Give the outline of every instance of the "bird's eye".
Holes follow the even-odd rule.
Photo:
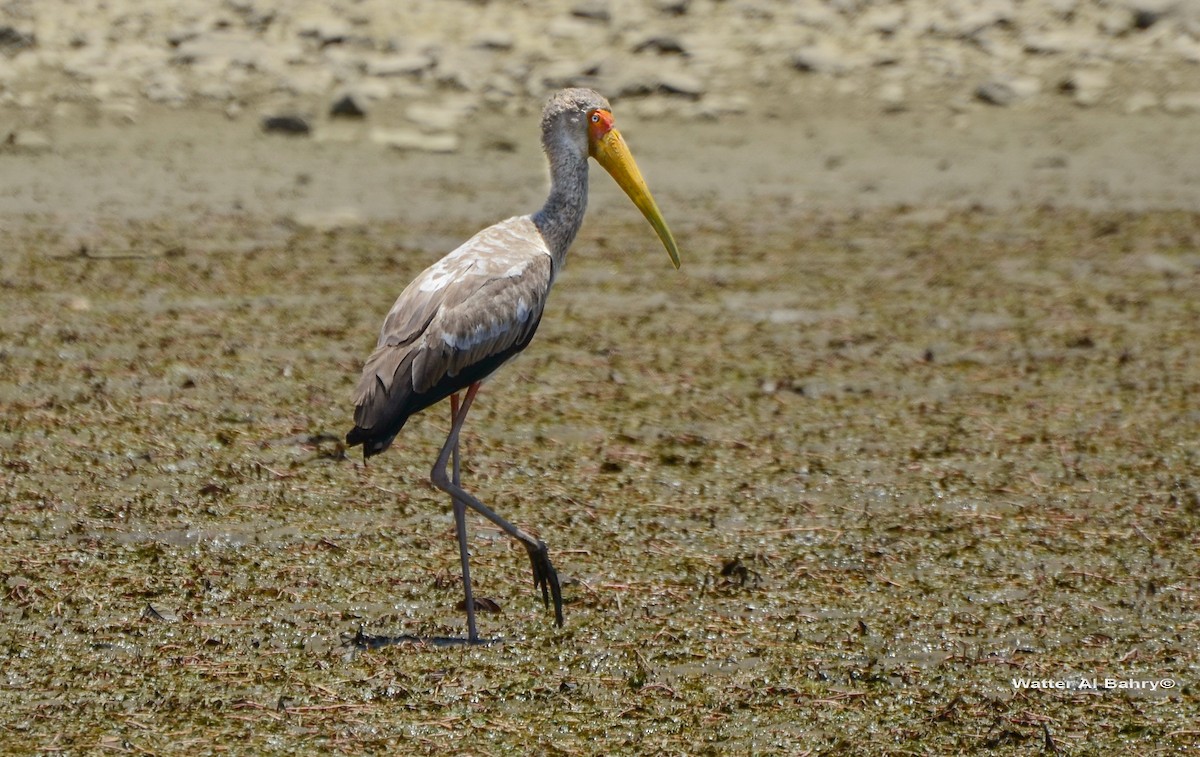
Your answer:
[[[600,119],[598,115],[599,114],[593,113],[590,118],[591,122],[594,123],[599,123]]]

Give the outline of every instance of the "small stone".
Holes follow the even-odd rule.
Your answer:
[[[329,210],[324,209],[298,212],[291,217],[291,221],[298,226],[320,232],[328,232],[361,226],[366,222],[363,214],[357,209],[349,207],[342,207]]]
[[[34,34],[21,31],[12,26],[4,25],[0,27],[0,48],[9,54],[12,54],[19,50],[34,47],[36,44],[36,39]]]
[[[976,98],[989,104],[1000,106],[1008,106],[1036,95],[1040,90],[1040,82],[1034,77],[1001,77],[981,84],[975,91]]]
[[[408,119],[428,132],[445,132],[453,129],[461,122],[466,110],[450,106],[431,104],[414,104],[407,109],[405,114]]]
[[[186,101],[187,97],[183,82],[178,73],[171,69],[158,69],[145,81],[142,91],[145,97],[153,102],[178,105]]]
[[[878,92],[878,98],[884,106],[885,111],[894,113],[905,110],[907,106],[907,94],[903,85],[899,82],[890,82],[881,86]]]
[[[645,121],[659,120],[672,115],[686,120],[701,117],[701,113],[691,112],[683,112],[677,104],[673,104],[662,98],[639,98],[622,103],[622,113],[628,110],[630,114],[640,120]]]
[[[1069,20],[1074,12],[1077,10],[1078,0],[1046,0],[1046,4],[1048,8],[1056,16],[1065,20]]]
[[[281,67],[281,72],[278,78],[280,89],[296,95],[307,95],[317,97],[322,97],[331,89],[335,81],[333,74],[327,69],[316,66],[293,66],[285,68]],[[221,91],[225,83],[218,83],[217,92]],[[232,97],[231,91],[225,97]]]
[[[598,73],[601,67],[601,62],[592,60],[573,60],[565,59],[548,65],[541,71],[540,78],[542,84],[549,89],[554,89],[577,86],[587,86],[593,83],[593,79]]]
[[[1177,114],[1183,114],[1200,113],[1200,91],[1194,91],[1190,92],[1179,92],[1167,95],[1163,101],[1163,107],[1167,112]]]
[[[264,132],[294,136],[305,136],[311,134],[311,127],[309,123],[304,117],[293,114],[265,116],[261,122],[261,127]]]
[[[500,30],[488,30],[475,37],[474,46],[483,49],[499,51],[508,51],[513,49],[515,42],[513,35],[508,32]]]
[[[392,87],[388,81],[380,79],[364,78],[341,92],[351,96],[362,106],[370,103],[388,99],[392,94]]]
[[[828,29],[833,28],[843,23],[842,18],[835,10],[823,3],[801,3],[795,11],[794,18],[798,24],[818,29]]]
[[[1179,5],[1179,0],[1130,0],[1127,4],[1133,18],[1133,24],[1136,29],[1143,30],[1150,28],[1163,18],[1170,15],[1176,11]]]
[[[658,94],[677,95],[696,100],[705,93],[704,83],[698,78],[682,71],[664,71],[655,66],[637,66],[625,71],[617,77],[611,85],[612,91],[619,97],[638,97]]]
[[[248,33],[231,31],[224,31],[191,36],[181,42],[175,47],[174,62],[180,65],[222,67],[232,64],[248,67],[270,67],[267,61],[279,54],[286,55],[286,50],[275,51],[263,41]]]
[[[1055,30],[1025,35],[1022,40],[1024,48],[1027,52],[1048,55],[1071,53],[1076,53],[1086,50],[1090,45],[1090,40],[1086,37],[1067,30]]]
[[[371,141],[397,150],[440,153],[451,153],[459,150],[459,137],[454,133],[426,134],[420,131],[411,129],[395,128],[388,129],[378,128],[371,131],[368,137]]]
[[[596,25],[582,19],[574,17],[560,17],[553,18],[545,27],[544,36],[548,39],[564,42],[582,44],[595,33]]]
[[[1169,276],[1183,276],[1191,273],[1190,267],[1182,261],[1175,257],[1154,253],[1149,253],[1142,256],[1142,262],[1146,269],[1152,272]]]
[[[885,35],[891,35],[901,28],[907,16],[904,6],[897,4],[896,5],[878,6],[872,8],[864,13],[860,22],[868,30]]]
[[[42,153],[49,152],[53,146],[49,137],[42,132],[23,130],[18,130],[9,133],[3,140],[3,147],[8,150],[26,153]]]
[[[347,40],[351,33],[351,27],[348,22],[335,16],[327,16],[321,15],[302,19],[295,24],[299,36],[316,39],[323,46],[339,44]]]
[[[1190,63],[1195,64],[1200,63],[1200,42],[1190,37],[1182,35],[1172,43],[1171,48],[1184,60]]]
[[[334,101],[330,108],[330,116],[336,118],[361,119],[366,116],[366,112],[359,100],[353,93],[347,93],[342,95]]]
[[[710,119],[716,119],[722,116],[744,114],[750,109],[750,98],[741,94],[705,97],[697,112],[699,116]]]
[[[1156,109],[1159,105],[1159,99],[1155,94],[1148,92],[1138,92],[1133,94],[1127,99],[1124,107],[1124,111],[1129,114],[1139,113],[1149,110]]]
[[[1077,105],[1088,107],[1093,106],[1101,102],[1105,91],[1109,85],[1109,75],[1107,71],[1095,69],[1080,69],[1071,73],[1059,84],[1059,91],[1070,94]]]
[[[1101,19],[1099,23],[1099,27],[1106,35],[1113,36],[1120,36],[1130,31],[1133,25],[1134,20],[1132,14],[1126,9],[1118,9],[1114,8],[1109,10]]]
[[[660,92],[672,95],[678,95],[693,99],[698,99],[705,93],[706,88],[703,82],[699,78],[683,72],[664,72],[659,75],[658,88]]]
[[[800,48],[793,53],[791,61],[793,66],[800,71],[839,75],[847,73],[856,67],[855,61],[841,48],[830,42],[822,42]]]
[[[571,14],[576,17],[594,21],[606,23],[612,18],[608,0],[583,0],[571,8]]]
[[[365,68],[367,74],[373,76],[396,76],[417,74],[431,67],[434,62],[430,56],[422,54],[414,54],[402,55],[394,55],[384,56],[367,61]]]
[[[1011,2],[1000,0],[993,2],[982,2],[961,13],[948,30],[960,39],[971,39],[985,31],[1000,24],[1012,22],[1015,12]]]
[[[691,4],[691,0],[653,0],[652,5],[659,11],[667,15],[680,16],[687,13]]]
[[[635,53],[654,52],[660,54],[673,54],[682,55],[687,54],[684,45],[675,37],[667,35],[653,34],[640,38],[630,46]]]
[[[138,106],[136,100],[128,99],[105,98],[100,100],[99,111],[116,123],[133,124],[137,122],[138,112]]]

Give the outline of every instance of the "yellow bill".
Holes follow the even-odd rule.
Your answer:
[[[616,128],[609,128],[603,135],[590,141],[590,153],[613,178],[641,212],[655,230],[666,249],[675,268],[680,269],[680,260],[677,245],[648,188],[626,143]]]

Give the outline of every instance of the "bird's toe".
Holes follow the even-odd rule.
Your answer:
[[[561,586],[557,573],[548,556],[548,549],[544,542],[539,540],[535,545],[530,545],[529,550],[534,576],[535,588],[539,588],[542,593],[544,604],[549,607],[552,599],[555,610],[556,623],[560,628],[563,624],[563,616]]]

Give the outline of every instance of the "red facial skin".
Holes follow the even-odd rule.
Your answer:
[[[614,123],[612,113],[606,110],[598,109],[590,112],[588,116],[589,124],[588,123],[590,141],[597,142],[603,138],[613,127]]]

